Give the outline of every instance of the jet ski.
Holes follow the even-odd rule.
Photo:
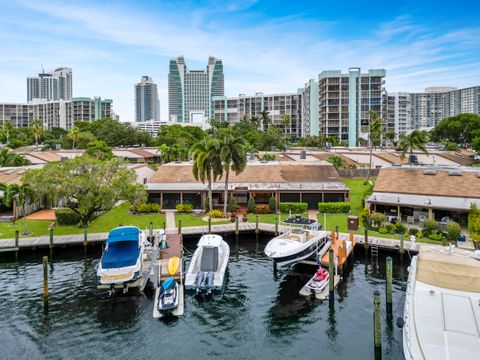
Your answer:
[[[320,267],[315,274],[309,281],[305,286],[309,289],[314,293],[318,293],[322,292],[329,282],[329,272],[326,270]]]
[[[159,312],[163,313],[170,312],[178,307],[179,298],[178,297],[178,283],[172,278],[167,278],[162,284],[160,288],[158,299],[158,308]]]

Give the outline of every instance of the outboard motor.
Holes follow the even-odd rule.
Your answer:
[[[199,289],[202,285],[205,279],[204,273],[202,272],[198,272],[196,277],[195,280],[195,284],[197,288],[197,293],[199,290]]]
[[[206,277],[206,283],[205,285],[207,290],[207,294],[209,294],[211,291],[212,286],[213,288],[214,280],[214,273],[209,271]]]

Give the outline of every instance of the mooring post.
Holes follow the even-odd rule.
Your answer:
[[[335,272],[334,253],[333,249],[330,249],[329,252],[329,289],[330,297],[333,297],[334,288]]]
[[[365,228],[364,233],[364,246],[367,251],[368,249],[368,230],[369,229]]]
[[[88,226],[86,223],[84,226],[84,241],[83,239],[84,250],[85,254],[86,254],[88,242]]]
[[[54,240],[53,242],[54,236],[53,234],[54,230],[52,226],[49,230],[49,248],[52,249],[53,249],[54,245]]]
[[[339,226],[337,225],[335,225],[336,237],[336,239],[339,239]]]
[[[392,302],[392,292],[393,288],[392,284],[393,270],[393,263],[392,259],[389,255],[386,259],[386,276],[387,280],[386,287],[386,295],[387,313],[391,313],[393,300]]]
[[[445,247],[446,245],[446,238],[444,234],[442,237],[442,246]]]
[[[15,246],[16,250],[15,253],[16,261],[18,261],[18,257],[19,241],[19,230],[15,230]]]
[[[43,259],[43,273],[44,277],[43,281],[44,291],[43,296],[44,302],[48,302],[48,256],[44,256]]]
[[[404,253],[404,234],[400,234],[400,247],[399,251],[400,255],[403,255]]]
[[[239,218],[237,215],[235,218],[235,230],[236,240],[238,240],[239,230]]]
[[[163,229],[165,235],[166,233],[166,221],[164,221],[163,224]]]
[[[182,220],[178,220],[178,234],[181,234],[182,226]]]
[[[381,346],[381,303],[380,294],[377,289],[374,293],[374,341],[375,355],[375,359],[381,359],[381,351],[382,353]]]
[[[209,216],[208,221],[208,232],[210,235],[211,231],[211,219]]]
[[[275,236],[278,236],[279,232],[278,229],[279,225],[279,221],[278,217],[275,217]]]
[[[150,229],[149,234],[150,238],[153,238],[153,223],[154,222],[150,221]]]
[[[259,217],[260,216],[256,215],[256,225],[255,232],[257,235],[258,237],[259,229]]]

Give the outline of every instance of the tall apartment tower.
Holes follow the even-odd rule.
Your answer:
[[[45,72],[39,73],[37,77],[27,77],[27,102],[38,101],[45,101],[68,100],[72,100],[72,68],[61,67],[47,73]]]
[[[147,76],[142,76],[141,81],[135,85],[135,122],[143,122],[151,120],[160,121],[160,108],[158,95],[157,86],[153,81],[151,77]]]
[[[384,104],[383,115],[384,127],[386,131],[394,131],[397,137],[400,135],[405,134],[411,129],[411,124],[412,120],[411,115],[411,109],[410,94],[405,92],[393,92],[391,93],[386,93],[384,99],[385,99]]]
[[[434,127],[444,118],[465,113],[480,114],[480,86],[459,89],[450,87],[434,87],[426,88],[424,93],[411,93],[410,98],[412,109],[412,128],[419,129]]]
[[[211,119],[213,115],[212,106],[212,97],[217,96],[224,96],[224,77],[222,60],[209,56],[207,68],[203,70],[189,70],[185,63],[184,56],[178,58],[170,60],[168,80],[169,112],[169,120],[180,122],[201,122],[205,119]]]
[[[338,137],[340,141],[348,141],[348,146],[352,147],[359,146],[359,138],[368,139],[368,131],[369,111],[373,110],[380,116],[382,116],[382,95],[384,91],[384,79],[386,75],[386,70],[382,69],[371,69],[366,73],[361,73],[361,68],[350,68],[347,74],[342,74],[340,70],[324,71],[319,74],[318,86],[319,88],[319,121],[320,133],[330,136],[334,136]]]
[[[302,116],[301,137],[312,136],[317,136],[320,134],[319,119],[319,110],[318,103],[319,99],[318,92],[318,82],[312,79],[311,79],[306,83],[304,88],[300,90],[302,94]]]

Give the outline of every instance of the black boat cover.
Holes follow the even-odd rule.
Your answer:
[[[315,220],[311,219],[302,218],[301,216],[297,216],[290,218],[283,221],[284,223],[289,224],[308,225],[310,225],[316,222]]]
[[[218,248],[216,247],[204,247],[203,249],[201,261],[200,271],[205,272],[215,272],[217,271],[218,263]]]

